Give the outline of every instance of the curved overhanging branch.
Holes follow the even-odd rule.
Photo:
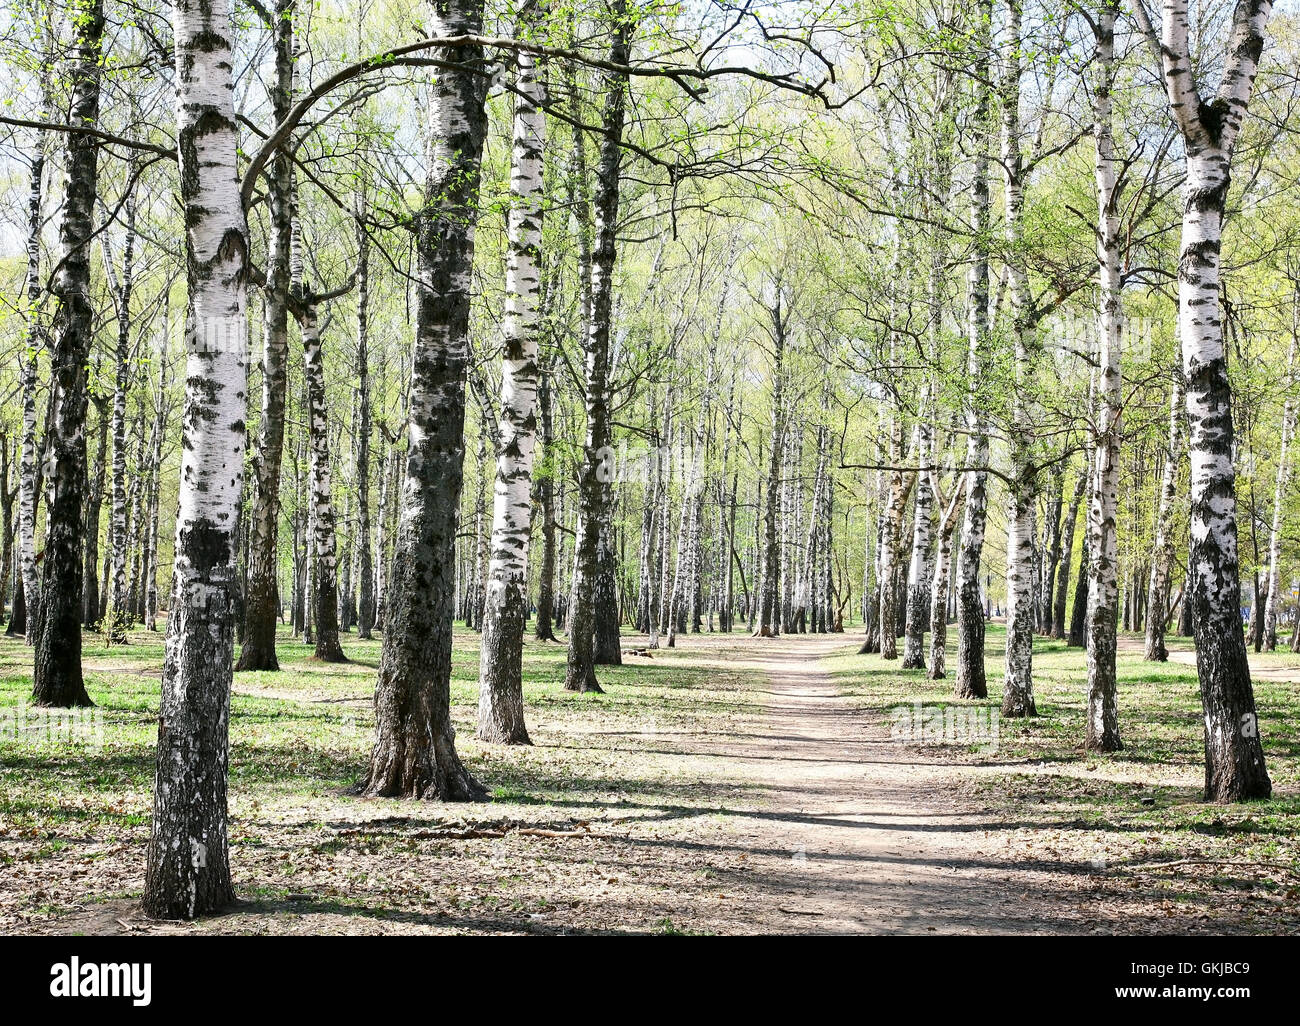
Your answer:
[[[453,68],[464,67],[455,62],[423,57],[417,61],[410,59],[412,55],[431,49],[453,50],[474,47],[530,53],[543,58],[571,61],[613,74],[631,77],[667,79],[675,83],[694,99],[703,99],[708,79],[731,76],[746,77],[818,99],[830,110],[842,105],[826,96],[825,87],[833,80],[830,76],[813,85],[786,74],[774,74],[740,66],[727,65],[710,68],[671,65],[631,64],[594,57],[570,48],[549,46],[505,37],[474,35],[459,35],[442,38],[427,38],[404,44],[342,68],[326,78],[298,101],[253,157],[241,186],[241,198],[246,208],[250,202],[257,177],[275,151],[283,146],[302,119],[313,106],[336,88],[370,72],[410,64],[431,65]]]

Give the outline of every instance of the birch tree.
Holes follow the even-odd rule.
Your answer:
[[[295,301],[304,353],[304,375],[306,398],[307,434],[309,446],[309,494],[315,575],[313,589],[314,656],[318,661],[335,663],[347,661],[339,639],[337,530],[333,494],[328,410],[319,311],[321,302],[343,290],[336,290],[330,296],[306,295]]]
[[[172,594],[161,692],[153,812],[143,903],[146,913],[157,918],[189,918],[225,907],[234,897],[229,864],[227,810],[229,712],[237,574],[236,534],[243,482],[247,391],[246,284],[249,267],[248,235],[237,170],[238,132],[233,105],[231,12],[227,0],[176,0],[173,11],[177,91],[177,130],[180,190],[186,225],[185,407]]]
[[[1148,37],[1157,37],[1170,111],[1184,144],[1186,165],[1178,274],[1179,328],[1182,340],[1191,469],[1190,535],[1191,551],[1190,581],[1183,600],[1190,604],[1197,643],[1197,666],[1205,718],[1205,793],[1207,800],[1226,802],[1268,797],[1273,789],[1265,765],[1241,621],[1231,385],[1228,377],[1220,308],[1220,257],[1222,226],[1234,149],[1251,99],[1272,6],[1270,0],[1237,0],[1221,80],[1212,100],[1204,99],[1193,69],[1187,0],[1163,0],[1160,30],[1156,33],[1142,0],[1133,0],[1135,13]]]
[[[1096,47],[1092,100],[1094,123],[1096,196],[1099,210],[1097,231],[1099,360],[1097,423],[1088,518],[1088,578],[1086,635],[1087,641],[1088,705],[1085,747],[1096,750],[1115,751],[1122,747],[1119,732],[1116,669],[1118,614],[1118,553],[1117,514],[1122,430],[1121,339],[1123,317],[1119,207],[1112,120],[1115,73],[1114,36],[1120,0],[1104,0],[1094,24]]]
[[[972,115],[970,215],[975,250],[970,259],[967,275],[968,404],[965,413],[967,436],[966,461],[968,465],[960,546],[957,564],[958,615],[957,619],[958,645],[954,693],[959,698],[982,698],[988,696],[984,660],[984,609],[981,601],[980,572],[987,517],[987,471],[989,444],[980,391],[988,342],[989,264],[988,250],[991,221],[989,186],[988,123],[990,115],[990,41],[993,0],[980,0],[975,12],[974,53],[972,74],[976,99]]]
[[[1009,446],[1012,465],[1009,488],[1007,542],[1007,634],[1002,715],[1008,717],[1036,716],[1032,675],[1035,616],[1033,594],[1033,519],[1039,491],[1033,451],[1027,393],[1033,381],[1036,346],[1028,308],[1030,300],[1023,237],[1024,197],[1020,107],[1022,0],[1008,0],[1000,86],[1001,134],[1001,166],[1003,174],[1003,215],[1015,366]]]
[[[610,345],[613,285],[620,186],[621,145],[626,109],[626,79],[616,71],[608,75],[602,119],[603,130],[593,206],[595,243],[591,259],[590,283],[591,311],[584,343],[584,384],[587,427],[579,479],[580,510],[578,539],[575,543],[575,565],[572,607],[567,614],[569,649],[565,689],[587,693],[601,690],[594,671],[598,577],[602,577],[602,530],[611,493],[609,460],[612,437],[609,404]],[[613,0],[612,13],[610,64],[626,65],[630,54],[627,12],[625,0]],[[616,601],[616,596],[604,595],[604,602]]]
[[[481,160],[486,131],[481,47],[460,47],[431,87],[429,130],[431,155],[423,202],[414,227],[418,265],[415,340],[408,401],[407,454],[401,485],[401,516],[385,601],[383,648],[375,696],[376,737],[362,791],[368,795],[453,800],[478,800],[488,794],[458,758],[450,712],[450,687],[456,527],[463,474],[469,305]],[[437,38],[476,34],[482,26],[482,0],[447,0],[429,11],[431,33]],[[453,56],[438,49],[444,61]]]
[[[370,495],[372,415],[372,387],[369,351],[370,319],[370,242],[365,223],[365,203],[363,198],[359,201],[355,222],[358,249],[356,279],[358,292],[357,309],[357,348],[356,355],[357,423],[356,427],[357,521],[358,607],[358,639],[371,639],[376,620],[376,587]]]
[[[1284,402],[1274,490],[1272,518],[1270,530],[1265,616],[1263,628],[1263,651],[1276,651],[1281,591],[1280,571],[1284,492],[1290,478],[1289,453],[1295,430],[1295,403],[1290,394],[1294,382],[1293,369],[1297,336],[1300,332],[1300,289],[1293,301],[1293,328],[1288,350],[1287,368],[1283,383],[1288,395]]]
[[[778,582],[780,565],[777,532],[777,517],[780,491],[781,455],[785,447],[786,420],[784,411],[785,357],[788,323],[788,307],[785,303],[781,283],[778,279],[773,290],[772,304],[765,308],[767,334],[772,347],[771,395],[771,424],[765,498],[762,517],[762,545],[761,584],[759,588],[757,636],[772,637],[780,634],[780,619]]]
[[[931,647],[929,668],[927,672],[929,679],[942,680],[946,675],[947,602],[950,576],[952,541],[969,479],[969,475],[962,475],[953,483],[951,496],[945,501],[941,492],[937,473],[930,472],[930,488],[942,510],[937,531],[937,542],[930,596]]]
[[[87,369],[94,328],[94,312],[91,294],[91,245],[95,201],[98,191],[98,142],[82,132],[66,135],[66,188],[59,228],[60,259],[51,288],[57,301],[51,346],[51,388],[48,437],[46,443],[47,523],[35,637],[33,701],[42,706],[84,706],[93,704],[85,689],[81,662],[82,538],[86,468]],[[76,125],[95,126],[99,118],[104,17],[101,0],[83,0],[76,8],[74,45],[68,74],[71,90],[69,120]]]
[[[110,641],[125,641],[127,585],[126,565],[127,553],[127,447],[126,410],[130,370],[131,330],[130,307],[134,273],[135,229],[136,208],[133,195],[126,202],[126,235],[123,249],[121,278],[115,285],[118,321],[112,418],[112,483],[109,546],[112,569],[109,606],[105,613],[105,633]],[[111,251],[105,247],[105,266],[113,277]]]
[[[1157,511],[1147,601],[1148,610],[1145,637],[1144,660],[1166,662],[1168,655],[1165,640],[1165,626],[1168,615],[1171,580],[1175,557],[1175,542],[1172,523],[1182,456],[1182,443],[1185,403],[1180,354],[1178,364],[1171,375],[1168,436]]]
[[[282,471],[286,397],[288,388],[290,260],[293,247],[293,161],[288,151],[281,148],[270,159],[266,176],[270,229],[267,256],[266,285],[263,291],[262,386],[257,457],[254,467],[254,493],[249,515],[248,588],[245,596],[243,640],[237,670],[279,670],[275,639],[278,604],[278,532],[280,513],[279,491]],[[268,30],[273,34],[274,71],[269,91],[273,113],[278,124],[287,118],[293,103],[295,55],[295,0],[276,0]]]
[[[535,56],[521,51],[516,59],[515,101],[506,280],[506,303],[501,374],[496,473],[481,653],[477,736],[482,740],[513,744],[530,744],[524,719],[522,654],[527,607],[528,553],[531,524],[531,491],[536,429],[540,287],[540,257],[543,222],[543,151],[547,140],[542,88]],[[517,31],[525,36],[539,14],[539,3],[530,0],[519,10]]]
[[[26,272],[24,286],[26,303],[24,337],[18,360],[21,419],[19,467],[19,507],[18,526],[19,584],[7,633],[25,635],[29,644],[34,643],[36,614],[40,604],[40,575],[37,568],[36,533],[40,486],[37,415],[38,360],[47,340],[41,305],[45,290],[41,275],[41,240],[49,132],[42,128],[33,130],[30,161],[26,237]],[[53,18],[34,3],[32,10],[41,51],[42,90],[40,115],[43,120],[51,115],[53,104],[50,86],[53,79],[56,44]]]

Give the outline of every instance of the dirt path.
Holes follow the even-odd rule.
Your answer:
[[[1083,921],[1062,891],[1061,873],[1078,875],[1079,867],[1058,864],[1011,862],[990,853],[1003,849],[998,823],[969,810],[971,803],[953,787],[954,769],[890,740],[886,726],[857,711],[818,662],[821,657],[846,647],[845,637],[797,636],[747,644],[746,649],[718,653],[732,669],[742,659],[771,682],[762,734],[742,742],[724,738],[726,754],[768,785],[772,801],[765,811],[742,814],[735,832],[752,848],[746,888],[761,898],[745,910],[745,929],[764,932],[947,933],[1087,932],[1094,925]]]

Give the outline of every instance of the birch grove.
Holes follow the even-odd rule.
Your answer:
[[[0,608],[24,704],[158,718],[142,906],[152,918],[194,919],[235,900],[230,811],[255,799],[261,762],[250,709],[306,679],[320,684],[320,729],[345,738],[314,770],[345,798],[481,803],[532,788],[539,765],[619,709],[621,737],[650,733],[639,702],[693,700],[694,659],[795,663],[885,710],[916,700],[1015,722],[1016,745],[1068,736],[1091,769],[1155,757],[1150,717],[1204,750],[1204,799],[1229,804],[1291,793],[1283,719],[1300,627],[1300,475],[1295,475],[1300,328],[1298,16],[1262,0],[1201,9],[1182,0],[996,0],[844,6],[437,0],[400,15],[378,5],[173,0],[159,9],[23,0],[0,33],[12,101],[0,113],[0,265],[7,404],[0,408]],[[1168,686],[1155,710],[1139,684]],[[1200,712],[1170,711],[1196,691]]]

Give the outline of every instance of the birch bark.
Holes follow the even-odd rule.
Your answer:
[[[1112,120],[1115,73],[1114,33],[1119,0],[1104,0],[1096,20],[1096,57],[1092,95],[1095,148],[1095,186],[1098,205],[1097,253],[1099,272],[1099,371],[1096,440],[1088,518],[1088,587],[1086,631],[1087,655],[1087,720],[1085,748],[1112,752],[1123,747],[1119,734],[1116,668],[1118,616],[1118,551],[1117,520],[1122,426],[1121,353],[1123,315],[1119,212]]]
[[[1159,45],[1172,117],[1184,140],[1187,173],[1183,189],[1183,216],[1178,277],[1180,325],[1189,430],[1191,567],[1184,601],[1190,603],[1196,638],[1197,664],[1205,718],[1206,800],[1226,802],[1269,797],[1272,787],[1265,765],[1240,616],[1240,590],[1231,385],[1228,377],[1219,299],[1221,234],[1233,152],[1252,94],[1272,5],[1268,0],[1239,0],[1234,9],[1227,56],[1217,93],[1211,103],[1203,101],[1194,78],[1190,49],[1188,0],[1163,0]],[[1134,0],[1134,10],[1148,35],[1154,35],[1141,0]]]
[[[1281,536],[1285,488],[1290,476],[1288,452],[1295,430],[1295,401],[1289,396],[1294,384],[1293,366],[1295,355],[1296,337],[1300,332],[1300,293],[1294,300],[1293,333],[1288,353],[1287,372],[1284,382],[1287,393],[1284,408],[1275,485],[1269,547],[1269,557],[1263,632],[1263,651],[1274,652],[1277,646],[1277,629],[1281,601],[1280,584]]]
[[[954,483],[954,492],[946,503],[941,499],[937,474],[930,472],[930,488],[943,506],[943,512],[938,525],[936,553],[930,595],[930,612],[931,632],[930,663],[927,675],[928,679],[939,680],[946,676],[946,652],[947,612],[951,562],[952,541],[969,479],[968,475],[960,476]]]
[[[617,596],[603,594],[610,583],[607,562],[612,556],[606,521],[611,498],[612,425],[610,421],[609,384],[613,282],[620,187],[621,144],[626,110],[626,79],[621,73],[608,75],[602,121],[603,130],[594,202],[595,245],[591,259],[590,317],[585,341],[584,387],[587,426],[583,458],[579,473],[579,537],[575,545],[575,566],[572,607],[567,613],[569,644],[565,689],[583,692],[601,691],[595,675],[598,592],[605,605],[617,601]],[[614,0],[611,9],[614,20],[610,63],[626,65],[630,53],[627,11],[625,0]]]
[[[35,633],[33,700],[37,705],[82,706],[93,704],[85,690],[81,663],[82,541],[86,464],[87,369],[94,331],[94,312],[91,295],[90,243],[94,235],[93,214],[98,188],[98,141],[83,134],[68,134],[66,141],[66,188],[59,233],[61,256],[52,287],[57,303],[51,347],[51,393],[46,448],[47,523]],[[74,51],[69,70],[70,92],[69,122],[80,125],[98,125],[100,105],[101,46],[104,23],[102,0],[83,0],[76,6]]]
[[[481,740],[511,744],[530,744],[525,722],[522,680],[522,652],[528,605],[527,584],[533,462],[536,430],[540,272],[543,218],[543,154],[546,130],[542,86],[534,56],[520,51],[517,60],[506,284],[506,295],[496,473],[481,652],[477,738]],[[519,13],[521,24],[517,29],[526,39],[539,5],[526,3]]]
[[[243,482],[247,390],[246,335],[247,225],[239,194],[237,158],[238,133],[233,106],[231,12],[227,0],[175,0],[173,11],[177,88],[177,127],[181,197],[185,212],[187,286],[185,404],[173,584],[161,694],[152,828],[144,893],[144,911],[157,918],[188,918],[221,908],[233,900],[227,841],[228,730],[237,575],[236,536]]]
[[[356,371],[357,375],[357,495],[358,509],[356,542],[358,574],[358,639],[371,639],[376,619],[376,589],[370,496],[372,414],[371,409],[371,376],[369,358],[370,298],[369,237],[365,224],[365,208],[363,199],[359,203],[356,219],[356,231],[358,246],[357,281],[358,290]]]
[[[1000,90],[1002,148],[1000,164],[1003,172],[1004,230],[1015,364],[1013,388],[1011,436],[1008,440],[1011,466],[1007,537],[1006,608],[1007,634],[1002,715],[1008,718],[1036,716],[1032,671],[1035,624],[1034,522],[1039,486],[1033,451],[1029,406],[1037,353],[1033,327],[1028,320],[1028,282],[1024,251],[1020,99],[1022,10],[1020,0],[1008,0]]]
[[[1182,458],[1182,441],[1185,406],[1180,353],[1179,364],[1171,376],[1170,403],[1168,435],[1156,522],[1148,590],[1144,660],[1165,662],[1168,657],[1165,634],[1175,550],[1172,522],[1177,490],[1178,473]],[[1287,443],[1284,425],[1283,454]]]
[[[441,56],[455,64],[439,72],[431,89],[431,164],[416,228],[418,275],[416,331],[409,395],[408,448],[401,495],[401,519],[384,612],[384,641],[375,699],[376,739],[362,791],[368,795],[454,800],[481,800],[487,793],[459,760],[450,713],[450,690],[455,539],[463,476],[469,309],[481,160],[486,130],[481,48],[469,46]],[[445,0],[430,8],[430,34],[451,36],[477,33],[482,26],[483,0]]]
[[[313,588],[314,610],[314,657],[321,662],[339,663],[347,661],[339,641],[337,526],[333,502],[328,410],[322,345],[317,305],[313,297],[305,297],[299,318],[304,355],[304,375],[306,388],[309,447],[309,500],[311,504],[314,550],[315,583]]]
[[[974,65],[976,100],[973,116],[971,210],[975,249],[967,274],[968,361],[967,370],[970,391],[965,415],[967,434],[967,478],[960,548],[957,563],[957,623],[958,641],[954,696],[961,698],[985,698],[987,694],[984,654],[985,622],[980,590],[980,571],[987,519],[987,471],[989,444],[980,390],[988,341],[990,196],[989,191],[988,123],[990,112],[989,80],[990,76],[989,38],[993,0],[979,0],[975,15],[977,19]]]
[[[278,607],[278,535],[289,355],[289,301],[293,239],[293,174],[290,154],[282,148],[272,157],[266,175],[270,228],[267,259],[267,283],[263,293],[262,388],[257,457],[253,467],[255,488],[250,514],[247,593],[245,597],[243,640],[237,670],[278,671],[275,636]],[[293,105],[295,54],[295,0],[276,0],[274,11],[274,76],[270,93],[275,120],[283,121]]]
[[[127,534],[127,451],[126,410],[130,368],[130,305],[134,272],[135,228],[135,201],[133,196],[126,201],[126,235],[124,244],[122,274],[117,286],[118,335],[115,353],[115,382],[112,411],[112,483],[109,543],[112,571],[109,595],[109,607],[104,614],[104,630],[109,643],[126,641],[125,627],[128,619],[126,604],[127,590],[126,563],[128,551]],[[106,249],[106,266],[112,265]]]

